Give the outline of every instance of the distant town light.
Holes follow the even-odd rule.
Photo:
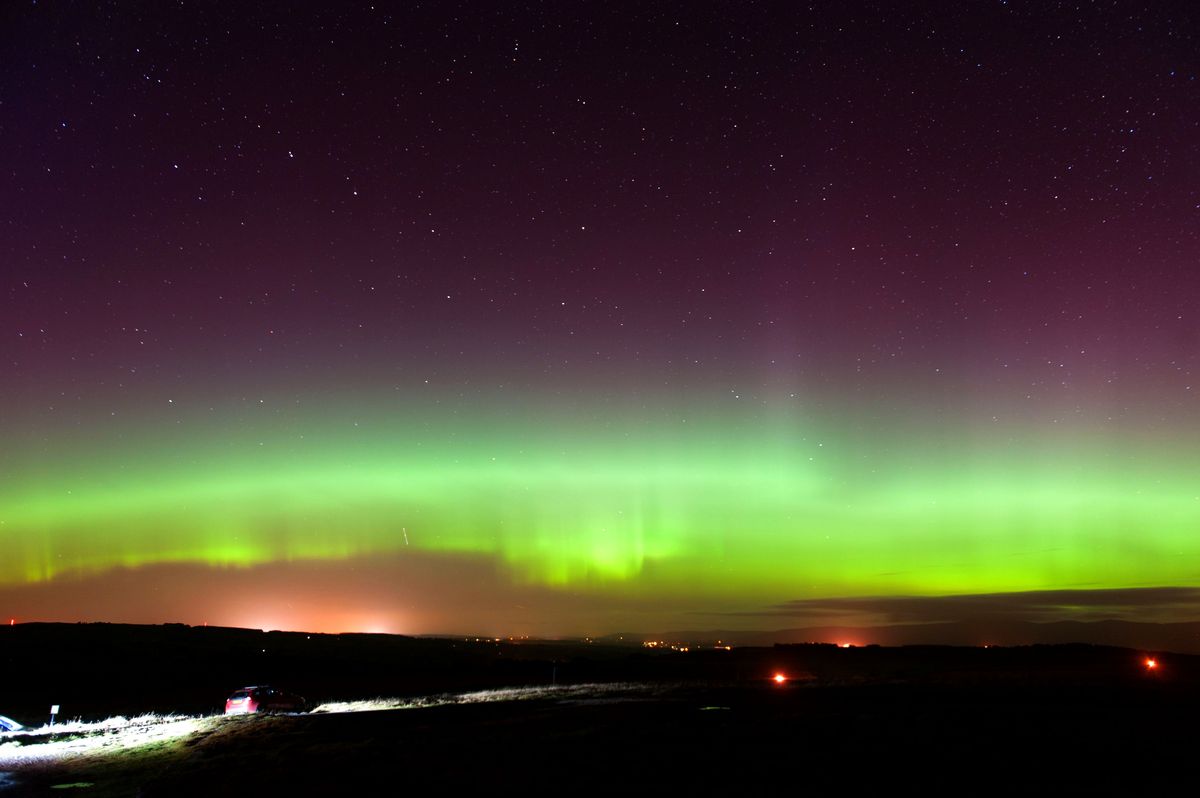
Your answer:
[[[773,677],[773,681],[777,684],[783,684],[787,681],[787,677],[781,673],[776,673]]]
[[[1155,658],[1147,658],[1145,661],[1145,666],[1147,669],[1152,671],[1158,669],[1158,664]]]

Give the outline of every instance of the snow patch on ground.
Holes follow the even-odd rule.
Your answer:
[[[246,717],[162,715],[151,714],[130,718],[118,716],[97,722],[69,721],[5,734],[0,743],[0,790],[17,784],[8,771],[18,771],[82,757],[105,756],[149,745],[178,741],[216,730],[226,723],[245,721]],[[634,700],[633,696],[646,694],[656,688],[636,683],[606,683],[559,686],[522,687],[408,698],[379,698],[370,700],[324,703],[312,710],[313,714],[344,713],[537,700],[547,700],[568,703]]]
[[[343,702],[328,702],[315,707],[311,712],[317,714],[427,708],[443,706],[544,699],[571,700],[621,693],[633,693],[646,691],[647,685],[632,683],[606,683],[563,686],[549,686],[510,688],[412,698],[384,698]]]

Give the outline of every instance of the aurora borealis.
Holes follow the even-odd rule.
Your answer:
[[[1053,8],[1015,2],[911,9],[692,4],[304,8],[214,3],[149,9],[25,7],[6,11],[0,164],[6,181],[0,272],[0,611],[8,619],[210,622],[314,630],[590,634],[696,628],[776,628],[779,608],[852,600],[858,619],[887,623],[889,601],[1052,591],[1095,591],[1200,588],[1200,358],[1197,21],[1191,9]],[[1145,620],[1193,620],[1194,609],[1156,608]],[[1136,601],[1110,616],[1138,619]]]
[[[671,436],[640,428],[614,441],[581,438],[577,428],[542,430],[491,440],[478,428],[461,444],[428,449],[404,440],[404,428],[386,431],[375,441],[354,438],[283,447],[282,454],[260,454],[251,447],[182,464],[118,453],[103,462],[151,461],[115,476],[96,463],[65,479],[68,490],[31,485],[5,497],[8,554],[2,576],[8,583],[46,581],[72,572],[167,562],[232,567],[301,559],[338,560],[407,550],[494,556],[515,581],[557,587],[686,592],[692,579],[726,599],[799,595],[995,591],[1088,584],[1111,588],[1138,585],[1147,560],[1173,583],[1187,580],[1200,542],[1191,534],[1200,508],[1194,483],[1181,477],[1190,464],[1158,456],[1151,471],[1133,454],[1117,461],[1104,449],[1090,463],[1021,444],[1012,458],[998,455],[999,447],[933,456],[912,441],[846,445],[830,434],[817,441],[775,433],[754,439],[755,424],[736,425],[726,417]],[[915,454],[879,455],[881,449],[917,450]]]

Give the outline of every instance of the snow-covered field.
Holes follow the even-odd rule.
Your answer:
[[[95,722],[69,721],[0,735],[0,772],[19,772],[24,769],[45,766],[75,758],[99,757],[181,741],[219,729],[224,723],[256,723],[262,717],[212,715],[204,716],[162,715],[148,714],[131,718],[117,716]],[[367,700],[323,703],[314,708],[310,714],[325,714],[412,709],[471,704],[546,699],[569,701],[606,697],[646,691],[646,685],[624,683],[512,688],[409,698],[378,698]]]

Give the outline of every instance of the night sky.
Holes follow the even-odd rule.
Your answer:
[[[555,635],[960,620],[984,599],[993,619],[1200,619],[1200,17],[1193,4],[1013,2],[881,4],[623,3],[470,4],[10,3],[0,13],[0,607],[4,620],[176,621],[286,629]]]

